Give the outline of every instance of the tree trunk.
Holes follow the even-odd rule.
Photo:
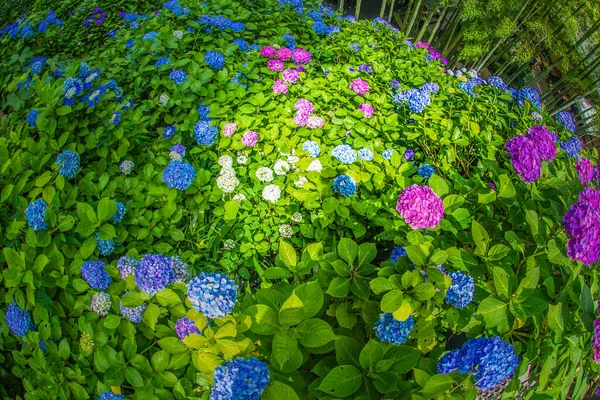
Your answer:
[[[420,12],[422,3],[422,0],[417,0],[417,2],[412,13],[408,26],[407,26],[405,34],[408,36],[410,36],[413,27],[417,17]]]
[[[445,17],[448,9],[448,7],[444,7],[441,14],[438,18],[433,30],[429,36],[427,42],[431,44],[433,40]]]
[[[362,0],[357,0],[357,4],[356,8],[355,15],[356,20],[359,20],[361,4]]]
[[[421,40],[427,29],[432,20],[433,16],[437,11],[437,7],[433,8],[430,8],[429,11],[428,15],[421,30],[420,31],[415,41],[418,42]]]
[[[384,16],[386,5],[387,0],[382,0],[382,3],[380,11],[380,18],[383,18]]]

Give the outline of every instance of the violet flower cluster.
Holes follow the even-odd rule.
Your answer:
[[[586,186],[580,194],[577,202],[570,207],[563,219],[565,230],[568,236],[568,246],[567,255],[573,260],[577,260],[587,265],[595,264],[600,258],[600,222],[600,191]]]
[[[444,217],[444,207],[442,201],[429,186],[420,186],[415,184],[403,190],[399,197],[396,209],[404,219],[407,224],[413,229],[434,229]]]

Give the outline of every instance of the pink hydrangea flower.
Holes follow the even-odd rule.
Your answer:
[[[491,189],[495,191],[497,190],[497,189],[494,183],[492,182],[488,182],[487,185],[490,186]]]
[[[588,159],[583,158],[575,163],[575,168],[579,175],[580,180],[582,185],[585,186],[586,183],[591,183],[594,178],[594,168],[592,162]]]
[[[284,62],[280,60],[274,59],[270,59],[267,63],[267,67],[272,71],[280,72],[283,71],[284,67]]]
[[[308,100],[301,98],[295,103],[295,108],[298,115],[301,115],[307,117],[313,113],[314,111],[314,107],[312,103]]]
[[[237,129],[237,125],[234,123],[228,123],[223,129],[223,135],[229,137],[233,135],[233,134]]]
[[[282,48],[277,51],[276,56],[281,60],[286,61],[291,59],[293,54],[291,50],[287,48]]]
[[[417,185],[415,184],[403,190],[399,197],[396,209],[404,219],[407,224],[413,229],[430,229],[435,228],[444,217],[444,208],[442,200],[435,193],[430,187]]]
[[[430,47],[429,43],[421,41],[418,41],[416,45],[415,46],[416,48],[420,48],[422,47],[428,50]]]
[[[274,57],[276,53],[276,49],[274,47],[270,46],[264,46],[260,51],[261,56],[270,58]]]
[[[362,95],[366,94],[369,90],[369,83],[359,78],[356,78],[350,85],[350,89],[357,93],[357,94]]]
[[[322,117],[312,115],[314,116],[308,116],[306,124],[308,128],[315,129],[322,128],[324,124],[324,121]]]
[[[242,143],[247,146],[251,147],[255,146],[257,142],[259,137],[257,132],[253,131],[248,131],[246,132],[245,132],[242,138]]]
[[[370,118],[373,116],[374,110],[373,106],[369,105],[371,104],[364,103],[364,104],[359,105],[358,110],[363,112],[365,118]]]
[[[282,74],[282,79],[287,82],[296,83],[299,78],[299,73],[297,69],[286,69]]]
[[[274,82],[272,88],[273,93],[278,94],[284,94],[288,92],[288,88],[287,84],[283,81],[282,80],[278,80]]]
[[[293,52],[293,56],[294,60],[303,64],[305,64],[311,61],[312,57],[310,53],[306,50],[301,48],[296,48]]]
[[[307,124],[308,116],[299,114],[294,117],[294,122],[299,126],[306,126]]]

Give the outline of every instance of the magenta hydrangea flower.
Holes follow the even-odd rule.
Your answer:
[[[223,135],[229,137],[233,135],[233,134],[237,129],[237,125],[234,123],[228,123],[223,129]]]
[[[278,58],[281,60],[286,61],[291,59],[293,54],[292,52],[293,51],[288,48],[282,48],[277,51],[276,56]]]
[[[270,59],[267,63],[267,67],[272,71],[280,72],[283,71],[284,67],[284,62],[280,60],[274,59]]]
[[[494,183],[492,182],[487,182],[488,186],[490,186],[491,189],[495,191],[497,190],[497,189]]]
[[[524,136],[517,136],[506,142],[505,147],[509,152],[510,158],[515,170],[525,183],[529,184],[538,179],[541,175],[541,155],[537,148],[537,144]]]
[[[534,126],[530,128],[525,136],[529,139],[536,144],[536,147],[539,152],[542,159],[547,161],[552,162],[556,155],[555,138],[545,126]]]
[[[587,186],[580,194],[577,202],[573,204],[563,219],[565,230],[569,238],[567,255],[573,260],[578,260],[587,265],[595,264],[600,258],[600,224],[597,223],[600,219],[600,192]]]
[[[283,81],[282,80],[278,80],[273,83],[272,88],[273,93],[278,94],[284,94],[288,92],[288,88],[287,84]]]
[[[293,119],[295,124],[299,126],[305,126],[307,125],[308,117],[309,116],[298,114]]]
[[[300,98],[295,104],[295,108],[298,115],[302,115],[307,116],[311,115],[314,111],[314,107],[312,103],[308,100],[303,98]]]
[[[579,175],[579,178],[581,182],[582,186],[584,186],[588,183],[592,182],[594,178],[594,168],[592,162],[588,159],[582,158],[575,163],[575,168]]]
[[[282,78],[285,81],[293,83],[296,83],[299,78],[299,73],[297,69],[285,69],[287,70],[283,71]]]
[[[442,200],[435,193],[430,187],[417,185],[415,184],[403,190],[399,197],[396,209],[404,219],[407,224],[413,229],[434,229],[444,217],[444,208]]]
[[[296,48],[293,52],[293,56],[294,60],[300,63],[304,64],[309,63],[312,59],[311,53],[304,49],[300,48]]]
[[[242,143],[247,146],[251,147],[255,146],[257,142],[259,137],[257,132],[253,131],[248,131],[246,132],[245,132],[242,138]]]
[[[324,124],[324,121],[322,117],[312,115],[314,116],[308,116],[306,123],[307,127],[314,129],[322,128]]]
[[[274,47],[270,46],[265,46],[261,48],[260,53],[261,56],[270,58],[274,57],[276,53],[276,49]]]
[[[369,104],[365,103],[364,103],[360,105],[359,104],[358,110],[363,112],[365,118],[371,118],[373,115],[374,111],[374,107]]]
[[[593,324],[594,332],[592,340],[592,359],[596,364],[600,364],[600,318],[596,318]],[[600,391],[600,385],[596,392],[596,396]]]
[[[358,94],[361,95],[368,93],[369,89],[369,83],[359,78],[357,78],[350,84],[349,88]]]

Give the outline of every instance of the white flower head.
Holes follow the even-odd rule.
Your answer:
[[[226,250],[233,250],[236,246],[235,241],[232,239],[228,239],[223,242],[223,248]]]
[[[308,182],[308,179],[306,177],[302,176],[300,176],[298,180],[294,182],[294,184],[295,186],[300,188],[301,187],[306,183]]]
[[[278,231],[279,229],[280,236],[284,238],[291,238],[293,235],[293,229],[291,225],[287,224],[282,224],[283,225],[280,225]]]
[[[173,32],[173,36],[174,36],[179,39],[182,39],[183,37],[183,32],[180,30],[176,30]]]
[[[292,221],[294,221],[296,223],[300,223],[303,219],[303,217],[301,213],[297,212],[292,215]]]
[[[166,94],[164,93],[159,96],[159,103],[164,107],[166,107],[168,103],[169,99],[169,96]]]
[[[241,193],[239,193],[233,196],[233,198],[234,201],[240,202],[246,199],[246,198],[245,194]]]
[[[300,159],[299,157],[293,154],[294,155],[290,155],[287,159],[288,163],[292,164],[292,165],[299,161]]]
[[[318,159],[316,159],[311,162],[306,171],[314,171],[321,172],[322,168],[322,165]]]
[[[240,183],[235,174],[227,173],[225,174],[221,174],[217,179],[217,186],[225,193],[232,193],[239,184]]]
[[[262,182],[269,182],[273,181],[274,177],[273,172],[270,168],[266,167],[261,167],[257,169],[256,173],[256,177]]]
[[[278,185],[272,184],[268,185],[263,189],[262,194],[263,198],[268,201],[273,202],[277,202],[280,198],[281,194],[281,190]]]
[[[242,165],[244,165],[248,162],[248,158],[246,154],[242,152],[238,152],[237,155],[237,162]]]
[[[273,169],[277,175],[286,175],[286,173],[290,170],[290,166],[289,163],[281,159],[279,159],[275,164]]]
[[[478,77],[478,74],[476,70],[475,69],[471,69],[468,71],[468,75],[472,78],[474,78]]]
[[[231,168],[233,165],[233,160],[231,156],[227,155],[223,155],[218,158],[218,164],[224,168]]]

